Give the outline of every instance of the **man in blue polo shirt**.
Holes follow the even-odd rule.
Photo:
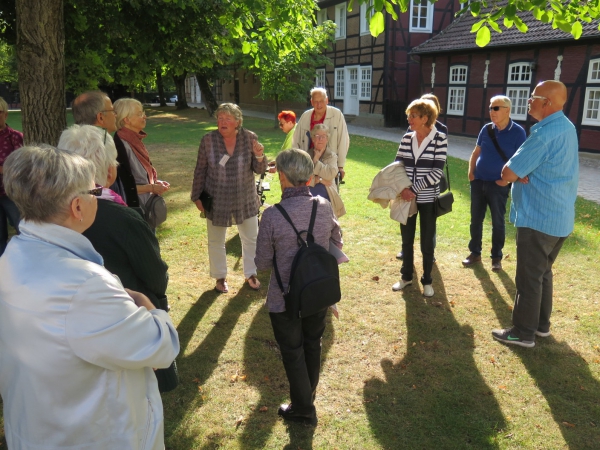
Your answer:
[[[512,317],[513,328],[492,330],[492,336],[500,342],[527,347],[535,347],[535,337],[546,337],[550,335],[550,317],[552,309],[553,281],[552,266],[565,240],[573,230],[579,173],[578,144],[575,127],[562,112],[567,96],[567,89],[563,83],[556,81],[545,81],[538,84],[528,102],[529,114],[539,122],[531,128],[530,136],[505,166],[502,171],[502,179],[512,182],[522,179],[528,182],[513,184],[510,220],[516,226],[517,262],[515,283],[516,293]]]
[[[492,220],[492,245],[491,249],[492,271],[501,271],[502,251],[505,241],[505,221],[506,205],[510,188],[509,183],[501,178],[501,172],[504,165],[515,153],[525,140],[526,136],[524,129],[510,119],[511,101],[507,96],[498,95],[491,98],[489,110],[492,122],[484,126],[480,132],[476,146],[470,158],[468,177],[470,182],[471,200],[471,214],[470,233],[471,239],[468,246],[471,254],[461,263],[466,267],[481,261],[483,222],[485,218],[487,208],[489,207]]]

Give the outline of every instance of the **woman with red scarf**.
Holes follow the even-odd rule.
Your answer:
[[[130,98],[121,98],[114,103],[114,109],[117,114],[117,124],[118,130],[115,135],[115,145],[122,143],[126,151],[130,168],[135,180],[140,206],[144,206],[152,194],[161,195],[171,186],[168,182],[159,180],[156,171],[152,165],[148,152],[142,140],[148,135],[143,130],[146,125],[146,116],[141,103],[137,100]]]

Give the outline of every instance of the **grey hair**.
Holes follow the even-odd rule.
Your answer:
[[[509,110],[510,110],[512,103],[509,97],[502,95],[496,95],[490,99],[490,105],[493,104],[494,101],[499,100],[503,101],[504,105],[505,106],[509,108]]]
[[[109,98],[107,94],[101,91],[89,91],[81,94],[73,101],[72,108],[73,117],[76,124],[85,125],[94,125],[97,121],[97,114],[103,111],[105,106],[105,100]]]
[[[14,201],[25,220],[41,223],[68,217],[68,210],[70,202],[79,194],[89,190],[94,178],[94,164],[83,157],[68,151],[45,145],[41,146],[31,146],[23,147],[9,155],[4,164],[3,175],[4,183],[7,195]]]
[[[124,119],[131,117],[135,113],[136,107],[140,107],[143,111],[143,107],[142,103],[135,99],[131,98],[120,98],[112,105],[117,115],[116,121],[118,129],[125,127]]]
[[[314,171],[314,164],[309,154],[303,150],[292,148],[279,153],[276,158],[276,163],[277,171],[282,172],[290,183],[294,186],[303,186],[309,181]]]
[[[58,145],[59,149],[71,151],[91,161],[95,167],[95,183],[102,186],[106,184],[108,176],[108,171],[110,167],[117,167],[117,151],[112,137],[108,132],[105,136],[105,130],[89,125],[73,125],[62,132]],[[106,135],[106,144],[104,142]]]
[[[4,98],[0,97],[0,112],[8,112],[8,105]]]
[[[315,134],[319,131],[325,131],[329,140],[330,135],[329,128],[327,125],[323,124],[316,124],[310,132],[311,139],[315,140],[314,139]]]
[[[233,103],[224,103],[220,104],[213,115],[218,118],[219,114],[223,113],[232,115],[239,124],[236,128],[237,129],[241,128],[243,123],[243,117],[241,108],[237,105]]]
[[[326,99],[328,98],[327,92],[325,88],[321,87],[314,87],[314,88],[310,90],[310,95],[311,99],[313,98],[314,94],[318,93],[322,94],[323,98]]]

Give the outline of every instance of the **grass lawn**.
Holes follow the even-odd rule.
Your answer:
[[[508,223],[503,273],[492,273],[489,260],[473,268],[463,268],[460,261],[468,255],[469,225],[469,196],[466,161],[449,158],[455,197],[454,211],[438,220],[434,297],[426,299],[418,282],[400,292],[391,292],[391,285],[399,279],[400,262],[394,258],[400,248],[399,225],[389,219],[389,211],[365,199],[375,173],[394,159],[396,144],[352,135],[345,184],[340,189],[348,214],[341,218],[346,252],[352,261],[341,266],[343,298],[339,305],[340,321],[330,317],[323,341],[322,374],[317,394],[318,428],[284,424],[277,416],[277,405],[288,400],[287,382],[264,303],[269,273],[258,274],[264,286],[258,294],[243,284],[240,240],[234,227],[227,234],[229,294],[217,295],[208,272],[206,226],[189,197],[199,140],[217,125],[204,111],[190,110],[179,113],[173,108],[149,109],[146,143],[160,178],[170,181],[172,188],[166,195],[170,217],[158,231],[163,257],[170,266],[169,299],[182,346],[178,362],[182,384],[174,391],[164,395],[166,447],[172,450],[225,448],[230,449],[593,449],[600,448],[600,289],[595,282],[600,274],[600,206],[578,198],[575,230],[563,248],[554,266],[554,307],[551,338],[538,338],[535,349],[509,348],[491,339],[491,328],[509,326],[514,293],[515,255],[514,227]],[[275,156],[285,136],[270,121],[246,117],[243,124],[258,135],[270,158]],[[266,202],[275,204],[281,196],[276,175],[267,175],[272,187]],[[485,245],[491,245],[489,216],[484,229]],[[20,128],[18,113],[10,113],[9,125]],[[417,241],[415,278],[422,273]]]

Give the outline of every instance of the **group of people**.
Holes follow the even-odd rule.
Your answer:
[[[0,262],[0,390],[4,403],[4,426],[9,448],[160,448],[164,447],[162,406],[159,389],[161,371],[173,370],[179,347],[177,332],[169,317],[166,293],[168,275],[155,234],[140,213],[150,196],[165,193],[170,184],[159,180],[143,142],[146,120],[142,105],[133,99],[121,99],[113,104],[104,92],[86,92],[74,100],[73,113],[77,124],[64,131],[57,148],[49,146],[22,146],[22,135],[6,126],[7,105],[0,103],[0,168],[7,196],[0,195],[1,212],[8,214],[4,201],[10,198],[20,212],[19,235],[11,240]],[[482,223],[488,206],[492,215],[492,271],[501,270],[505,207],[512,183],[511,220],[517,228],[516,293],[512,327],[491,332],[496,341],[533,348],[536,337],[549,336],[552,305],[552,265],[573,227],[578,175],[577,137],[573,126],[562,112],[567,90],[561,82],[547,81],[538,84],[529,100],[529,114],[538,121],[526,139],[524,130],[510,119],[510,98],[499,95],[490,100],[491,123],[482,128],[470,161],[468,175],[471,186],[471,238],[465,267],[482,261]],[[226,228],[236,224],[242,241],[243,272],[250,289],[261,289],[256,270],[272,270],[275,260],[284,286],[289,285],[291,265],[299,246],[295,230],[275,207],[266,208],[258,224],[260,202],[255,190],[255,175],[267,171],[267,158],[256,134],[244,128],[241,108],[226,102],[216,110],[217,129],[201,138],[190,198],[206,220],[210,274],[219,293],[228,292],[225,242]],[[316,198],[314,242],[326,248],[343,246],[338,218],[345,213],[334,179],[342,178],[350,139],[342,112],[328,105],[326,90],[317,87],[310,92],[313,108],[304,113],[296,125],[292,111],[280,113],[280,128],[289,135],[275,162],[282,193],[281,203],[298,230],[306,230]],[[411,102],[406,111],[410,128],[402,139],[396,157],[411,185],[400,191],[399,198],[414,205],[414,212],[402,225],[401,279],[391,288],[397,292],[412,284],[414,271],[414,244],[417,217],[420,223],[423,295],[434,296],[432,273],[436,235],[436,203],[447,155],[447,128],[437,121],[441,106],[431,94]],[[271,274],[266,303],[290,387],[290,403],[281,405],[277,413],[286,420],[316,425],[318,421],[314,403],[320,370],[321,344],[327,310],[295,320],[285,314],[284,294]]]
[[[505,241],[505,215],[508,196],[512,192],[510,220],[516,227],[517,260],[515,284],[516,289],[511,328],[492,330],[493,338],[503,343],[530,348],[535,346],[535,337],[550,337],[550,317],[552,309],[552,267],[565,240],[574,229],[574,215],[578,181],[578,142],[575,128],[562,111],[567,99],[567,89],[562,82],[551,80],[538,83],[528,101],[528,112],[538,123],[533,126],[528,137],[522,127],[510,118],[511,101],[507,96],[498,95],[491,98],[489,107],[491,122],[482,128],[469,161],[468,177],[471,191],[470,253],[462,263],[466,268],[482,261],[482,229],[488,207],[492,220],[491,269],[496,272],[502,270],[503,249]],[[431,273],[433,265],[436,234],[436,217],[435,202],[440,194],[440,182],[447,154],[447,131],[436,120],[440,110],[438,101],[429,94],[413,102],[405,109],[410,127],[401,142],[395,160],[401,162],[412,185],[403,189],[399,196],[406,202],[416,201],[416,211],[401,225],[402,251],[398,256],[402,260],[401,279],[391,287],[396,292],[412,284],[414,267],[413,248],[417,216],[420,223],[420,242],[423,264],[423,296],[434,296]]]

